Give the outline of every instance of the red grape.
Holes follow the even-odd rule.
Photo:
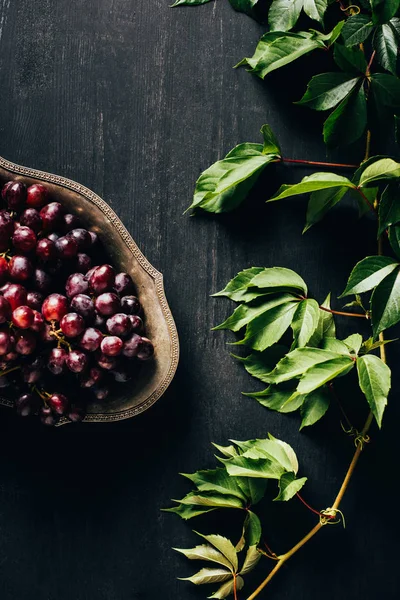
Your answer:
[[[140,360],[147,360],[153,356],[154,352],[154,347],[152,343],[148,338],[142,337],[142,342],[138,353],[137,356]]]
[[[60,322],[60,327],[62,332],[65,336],[70,338],[74,338],[81,334],[85,327],[84,320],[80,314],[72,312],[64,315]]]
[[[96,356],[96,358],[97,362],[100,367],[105,370],[110,370],[115,368],[117,364],[117,361],[116,357],[108,356],[105,355],[101,353]]]
[[[68,312],[68,301],[66,297],[62,295],[57,293],[53,293],[48,296],[44,301],[42,307],[42,313],[46,321],[60,321],[64,315]]]
[[[92,259],[87,254],[83,253],[78,253],[76,259],[76,270],[81,273],[85,274],[91,269],[92,263]]]
[[[63,215],[63,221],[62,232],[63,230],[66,234],[67,233],[72,230],[80,227],[80,218],[75,215],[70,213],[66,213],[68,214]]]
[[[95,301],[95,305],[96,309],[101,315],[106,316],[110,316],[116,313],[120,310],[120,300],[117,295],[111,292],[107,292],[98,296]]]
[[[12,283],[7,286],[7,289],[3,291],[3,295],[6,300],[8,300],[12,310],[22,305],[26,305],[27,295],[26,289],[22,285],[14,283]]]
[[[33,332],[29,330],[24,330],[26,331],[17,332],[16,335],[15,349],[18,354],[24,355],[28,355],[33,353],[36,347],[36,338]]]
[[[37,311],[40,311],[43,303],[44,298],[42,294],[38,292],[34,291],[30,291],[29,293],[28,291],[27,297],[26,304],[31,308]]]
[[[57,253],[55,242],[48,238],[42,238],[37,243],[36,250],[36,254],[38,258],[44,262],[56,259]]]
[[[82,228],[75,228],[68,233],[68,237],[72,237],[76,242],[78,246],[78,249],[80,252],[89,249],[91,245],[91,237],[88,231]]]
[[[37,290],[42,293],[45,294],[50,291],[52,285],[52,281],[51,277],[45,270],[40,268],[36,268],[34,272],[34,284]]]
[[[120,272],[115,277],[114,289],[121,295],[125,295],[130,293],[134,291],[133,283],[131,278],[126,272]]]
[[[78,294],[72,298],[71,303],[71,309],[84,317],[88,321],[92,320],[95,315],[95,307],[93,302],[90,296],[82,294]]]
[[[0,355],[3,356],[8,354],[12,349],[12,345],[10,335],[7,331],[0,331]]]
[[[106,327],[109,334],[117,336],[124,336],[128,335],[132,328],[132,324],[129,317],[125,314],[121,313],[117,313],[108,319],[106,323]]]
[[[37,241],[35,232],[31,228],[24,226],[20,226],[15,230],[12,238],[12,242],[15,249],[19,252],[28,253],[35,249]]]
[[[121,310],[127,314],[139,314],[141,310],[141,306],[138,299],[134,296],[132,295],[128,295],[121,298]]]
[[[68,298],[72,298],[79,294],[86,294],[88,290],[89,286],[87,281],[82,273],[74,273],[69,276],[66,282],[65,286],[66,294]]]
[[[23,305],[18,307],[13,311],[12,316],[12,321],[14,325],[20,329],[26,329],[30,328],[33,324],[34,320],[34,312],[29,306]]]
[[[32,186],[28,187],[27,191],[26,204],[28,207],[32,207],[36,209],[40,208],[46,204],[48,197],[48,193],[47,189],[44,185],[40,184],[33,184]]]
[[[107,291],[111,290],[113,288],[115,280],[115,272],[112,266],[106,264],[96,268],[90,276],[89,283],[91,290],[96,294],[100,294]]]
[[[109,388],[108,388],[104,386],[97,388],[97,387],[93,390],[95,395],[96,399],[100,401],[105,400],[109,394]]]
[[[80,341],[80,346],[85,350],[89,352],[95,351],[99,348],[104,336],[99,330],[91,327],[89,327],[84,332]]]
[[[43,316],[40,311],[34,310],[33,309],[34,317],[33,324],[31,325],[31,329],[36,332],[41,334],[45,326],[45,322]]]
[[[3,257],[4,256],[0,257],[0,285],[4,284],[7,280],[9,276],[9,274],[8,261]]]
[[[0,324],[7,322],[11,317],[12,310],[9,302],[5,297],[0,295]]]
[[[52,412],[51,408],[43,406],[40,410],[40,417],[42,424],[46,425],[47,426],[54,426],[56,423],[56,419]]]
[[[88,359],[87,355],[83,352],[78,350],[71,350],[68,354],[66,358],[65,362],[67,366],[72,372],[76,373],[80,373],[86,368],[88,363]]]
[[[132,331],[136,332],[137,333],[142,331],[143,327],[143,322],[141,318],[137,315],[128,315],[129,320],[130,319],[132,327]]]
[[[31,228],[37,235],[42,229],[42,220],[39,213],[36,209],[32,208],[27,208],[22,214],[20,220],[20,225]]]
[[[18,415],[25,417],[31,415],[35,411],[36,407],[35,397],[31,393],[27,393],[18,397],[15,401],[15,407]]]
[[[64,395],[60,393],[54,393],[51,397],[47,399],[47,403],[50,408],[55,415],[61,416],[65,414],[69,407],[69,403],[68,398]]]
[[[17,281],[25,281],[31,277],[33,273],[33,267],[32,263],[26,256],[20,255],[14,255],[10,260],[8,265],[9,269],[9,273],[11,278]]]
[[[123,355],[128,358],[132,358],[137,356],[141,348],[142,341],[142,337],[134,333],[129,339],[125,341],[123,347],[122,351]]]
[[[47,366],[51,373],[58,375],[62,374],[65,370],[65,361],[68,354],[65,349],[56,347],[51,350],[48,357]]]
[[[63,236],[58,239],[55,243],[58,254],[60,258],[64,259],[68,259],[73,258],[77,255],[78,249],[78,245],[75,239],[67,236]]]
[[[4,186],[2,190],[2,197],[7,203],[8,208],[13,211],[19,210],[23,205],[26,199],[27,192],[26,187],[23,183],[14,181],[8,181]]]
[[[57,202],[53,202],[48,204],[41,209],[40,214],[43,224],[43,230],[47,232],[51,232],[60,229],[62,224],[63,214],[63,210],[61,204]],[[28,193],[29,195],[29,188]]]
[[[101,350],[104,355],[109,356],[116,356],[120,354],[122,350],[123,346],[123,342],[120,337],[114,336],[108,336],[104,337],[101,343]]]

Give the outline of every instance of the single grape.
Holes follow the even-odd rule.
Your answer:
[[[61,321],[62,317],[68,312],[68,301],[66,297],[62,295],[57,293],[53,293],[48,296],[44,301],[42,307],[42,313],[46,321]]]
[[[81,334],[85,327],[85,325],[83,317],[77,313],[71,312],[63,316],[60,322],[60,327],[64,335],[69,338],[74,338]]]
[[[46,204],[48,197],[48,192],[45,186],[41,184],[33,184],[32,186],[28,187],[27,191],[26,204],[28,206],[36,209],[40,208]]]
[[[36,209],[32,208],[28,208],[23,212],[21,216],[20,221],[21,226],[25,226],[31,228],[37,235],[41,231],[43,226],[41,217],[39,213]]]
[[[101,350],[104,355],[109,356],[117,356],[121,353],[123,346],[123,342],[120,337],[114,336],[108,336],[104,337],[101,343]]]
[[[75,215],[70,213],[66,213],[68,214],[63,215],[63,222],[62,231],[66,233],[67,233],[72,230],[80,227],[80,218]]]
[[[71,350],[68,354],[65,361],[67,366],[72,372],[76,373],[80,373],[86,368],[88,363],[88,359],[87,355],[83,352],[78,350]]]
[[[71,303],[71,309],[75,312],[83,316],[86,321],[92,321],[95,315],[95,307],[93,302],[89,295],[82,294],[78,294],[72,298]]]
[[[141,343],[139,351],[137,355],[137,358],[144,361],[149,359],[153,356],[154,352],[154,348],[153,344],[148,338],[144,337],[142,337],[142,343]]]
[[[2,285],[7,281],[9,277],[9,273],[8,262],[4,256],[0,257],[0,285]]]
[[[140,350],[142,342],[142,337],[134,333],[124,342],[122,354],[128,358],[132,358],[137,356]]]
[[[12,346],[10,334],[6,331],[0,331],[0,356],[2,356],[6,355],[12,350]]]
[[[75,422],[79,422],[83,420],[86,414],[86,413],[83,407],[75,405],[72,405],[67,415],[70,421]]]
[[[34,312],[29,306],[23,305],[18,307],[13,311],[12,316],[12,323],[20,329],[26,329],[30,328],[33,324],[34,320]]]
[[[37,243],[36,250],[36,254],[39,259],[44,262],[50,261],[54,260],[57,256],[57,251],[56,247],[55,242],[48,238],[41,238]]]
[[[105,332],[106,328],[106,317],[105,317],[96,312],[94,324],[95,327],[103,331],[104,330]]]
[[[47,367],[52,374],[57,375],[62,374],[65,370],[65,362],[68,355],[67,351],[62,348],[58,348],[56,347],[51,350],[48,357],[47,363]]]
[[[78,245],[76,241],[72,237],[64,236],[58,239],[55,243],[58,256],[62,259],[68,259],[73,258],[77,255],[78,249]]]
[[[121,336],[123,337],[129,334],[132,328],[132,324],[130,320],[129,316],[123,313],[117,313],[111,317],[107,320],[106,325],[107,330],[110,335]]]
[[[16,398],[15,403],[15,407],[18,415],[25,417],[31,415],[36,409],[36,404],[35,397],[30,393],[25,393]]]
[[[41,293],[34,291],[29,291],[27,294],[27,298],[26,303],[29,307],[37,311],[40,311],[43,303],[44,297]]]
[[[96,309],[101,315],[106,316],[110,316],[116,313],[120,310],[120,300],[116,294],[111,292],[107,292],[98,296],[95,301],[95,305]]]
[[[22,373],[24,382],[30,385],[32,385],[38,382],[42,377],[42,370],[31,365],[24,365],[22,368]]]
[[[85,294],[88,292],[89,286],[88,282],[82,273],[72,273],[68,278],[65,285],[66,294],[68,298],[72,298],[79,294]]]
[[[75,228],[68,233],[68,237],[72,237],[77,243],[79,252],[85,251],[90,248],[91,244],[91,237],[89,233],[86,229],[80,228]]]
[[[47,400],[48,405],[51,409],[53,413],[59,416],[64,415],[67,411],[69,407],[69,401],[67,397],[61,393],[53,393]]]
[[[131,278],[128,274],[124,272],[119,272],[115,277],[114,290],[115,288],[116,292],[122,296],[124,296],[134,291],[133,283]]]
[[[101,380],[103,376],[103,371],[96,367],[92,367],[89,372],[81,376],[80,381],[80,386],[84,388],[90,388],[97,384]]]
[[[8,181],[4,186],[2,190],[2,197],[5,201],[9,209],[13,211],[18,211],[23,205],[25,203],[27,192],[25,184],[21,183],[22,182]]]
[[[88,282],[90,279],[90,278],[95,271],[98,267],[98,265],[96,265],[89,269],[89,271],[85,274],[85,278]]]
[[[57,420],[50,407],[43,406],[40,411],[40,417],[42,424],[46,425],[47,426],[53,426],[56,424]]]
[[[45,322],[43,316],[40,311],[34,310],[33,309],[34,317],[33,323],[30,328],[34,331],[38,333],[42,332],[45,326]]]
[[[91,327],[88,327],[84,332],[80,341],[80,346],[85,350],[89,352],[94,352],[99,348],[104,336],[99,330]]]
[[[24,254],[30,253],[31,251],[35,249],[37,241],[35,232],[31,228],[24,226],[19,226],[14,232],[12,239],[12,243],[15,249],[16,250]]]
[[[9,269],[10,278],[16,281],[25,281],[31,277],[33,273],[33,267],[32,263],[28,257],[21,255],[14,255],[10,260],[8,265]]]
[[[85,274],[91,269],[92,263],[92,259],[87,254],[83,253],[78,253],[76,259],[76,268],[77,272],[84,274]]]
[[[112,289],[114,285],[115,279],[115,272],[112,266],[105,264],[105,265],[98,266],[90,276],[89,280],[89,284],[92,291],[96,294],[101,294]]]
[[[11,307],[9,302],[5,297],[0,295],[0,324],[2,324],[8,321],[11,317],[12,312]]]
[[[139,314],[141,310],[141,306],[139,301],[137,297],[132,295],[128,295],[121,298],[121,309],[124,313],[134,315]]]
[[[137,315],[128,315],[129,320],[130,319],[132,327],[132,331],[139,333],[143,330],[143,322],[141,318]]]
[[[16,338],[15,345],[15,350],[18,354],[25,355],[29,355],[33,353],[36,347],[36,338],[33,332],[29,330],[25,330],[16,333],[15,340]]]
[[[36,268],[33,275],[34,285],[37,290],[38,291],[43,294],[47,294],[50,290],[52,286],[52,278],[44,269],[40,268]]]
[[[110,370],[115,369],[117,365],[117,361],[116,357],[111,356],[107,356],[101,353],[99,353],[96,357],[97,363],[102,369],[106,370]]]
[[[109,388],[108,388],[104,386],[102,387],[95,387],[93,390],[95,396],[97,400],[101,401],[106,399],[108,397],[109,393]]]
[[[14,231],[14,222],[10,214],[7,210],[3,209],[0,212],[0,237],[2,241],[7,240],[8,242]]]
[[[7,287],[7,289],[3,291],[3,297],[8,301],[10,305],[12,310],[22,305],[26,305],[27,298],[27,294],[26,290],[22,285],[15,283],[10,283]]]
[[[41,209],[40,214],[43,224],[43,230],[46,232],[53,232],[58,230],[61,228],[63,219],[63,209],[61,204],[57,202],[53,202],[46,205]],[[29,194],[29,188],[28,191]]]

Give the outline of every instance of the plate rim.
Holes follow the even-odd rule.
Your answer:
[[[165,392],[171,383],[178,367],[180,351],[178,334],[175,322],[165,294],[162,274],[146,258],[121,220],[110,206],[97,194],[89,188],[71,179],[51,173],[16,164],[0,156],[0,167],[11,173],[36,179],[60,186],[79,194],[99,208],[115,227],[123,241],[130,250],[141,266],[150,276],[154,280],[156,293],[167,325],[171,344],[170,363],[166,375],[149,397],[137,406],[114,413],[97,413],[87,414],[82,422],[115,422],[137,416],[152,406]],[[7,406],[12,406],[12,402],[2,400],[2,405]],[[62,419],[59,425],[69,423],[67,419]]]

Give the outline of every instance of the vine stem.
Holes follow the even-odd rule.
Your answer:
[[[237,593],[237,578],[236,574],[234,574],[233,581],[233,590],[234,600],[238,600]]]
[[[340,168],[357,169],[358,165],[347,164],[315,161],[299,159],[281,158],[281,162],[300,164],[316,166],[330,167],[335,168]]]
[[[342,316],[351,317],[356,317],[368,319],[369,317],[365,314],[358,313],[354,313],[339,311],[334,310],[320,305],[319,307],[320,309],[330,313]]]

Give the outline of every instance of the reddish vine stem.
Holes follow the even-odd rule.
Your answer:
[[[298,498],[308,510],[309,510],[320,517],[326,517],[322,513],[312,507],[304,500],[300,494],[300,493],[297,492],[296,495]],[[332,516],[328,517],[332,519],[334,517]]]
[[[234,600],[238,600],[237,593],[237,576],[238,575],[234,574],[233,581],[233,590]]]
[[[369,317],[365,314],[358,313],[354,313],[339,311],[334,310],[320,305],[319,307],[320,309],[333,314],[342,316],[351,317],[356,317],[368,319]]]
[[[299,159],[281,158],[281,162],[309,165],[316,166],[321,166],[335,168],[343,168],[354,169],[358,168],[358,165],[347,164],[316,161],[307,160]]]

